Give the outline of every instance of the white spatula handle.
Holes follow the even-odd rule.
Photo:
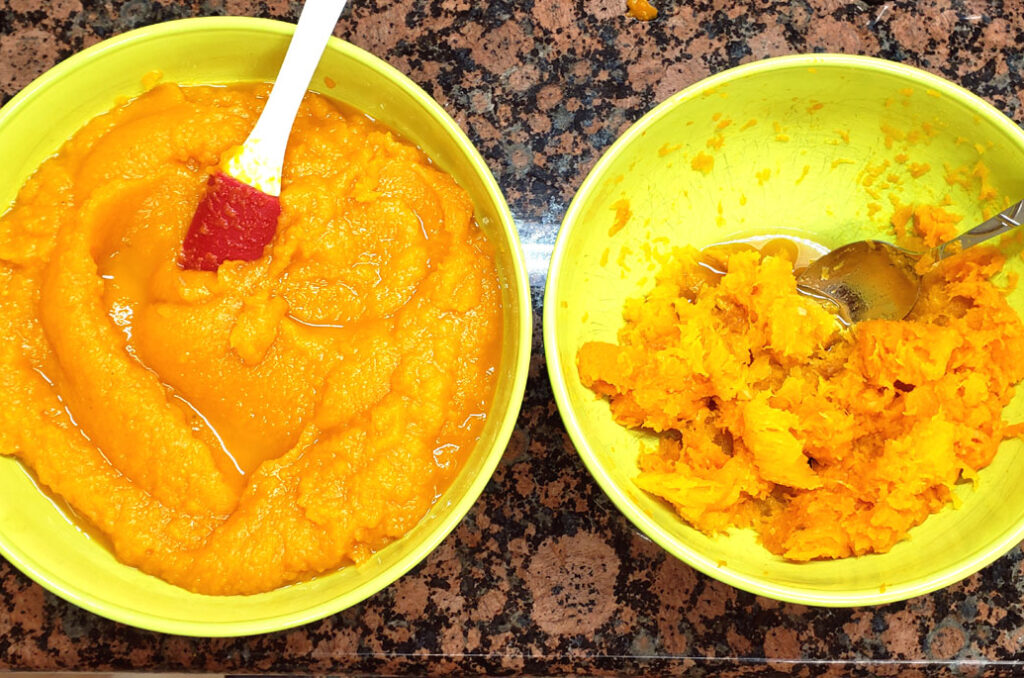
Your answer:
[[[277,78],[263,110],[237,158],[239,169],[254,180],[252,184],[271,195],[280,195],[280,179],[286,147],[295,116],[328,41],[348,0],[306,0]]]

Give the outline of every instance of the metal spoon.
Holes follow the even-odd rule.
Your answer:
[[[882,241],[858,241],[839,247],[811,263],[797,278],[798,288],[805,294],[830,301],[838,307],[840,317],[848,324],[873,319],[900,320],[913,309],[919,295],[920,277],[914,268],[925,255],[935,262],[960,252],[965,249],[1020,227],[1024,221],[1024,201],[1021,201],[954,239],[923,252],[913,252]]]

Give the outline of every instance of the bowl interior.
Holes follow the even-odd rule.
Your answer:
[[[318,619],[356,603],[395,580],[429,553],[462,518],[483,489],[500,458],[515,423],[525,385],[530,346],[531,316],[527,279],[514,225],[498,186],[470,142],[438,104],[397,71],[371,55],[347,43],[332,38],[310,87],[357,107],[415,143],[472,195],[479,223],[495,248],[504,304],[501,373],[489,418],[478,445],[449,489],[415,528],[362,565],[260,595],[220,597],[193,594],[119,563],[106,548],[86,536],[35,485],[20,463],[0,457],[0,552],[45,587],[72,602],[104,616],[144,628],[187,635],[234,636],[280,629]],[[12,100],[0,115],[0,205],[7,207],[30,174],[86,121],[112,107],[118,97],[140,94],[144,75],[157,70],[165,81],[209,84],[273,80],[294,27],[283,23],[256,19],[214,18],[170,22],[128,33],[101,44],[57,66]]]
[[[627,132],[599,162],[570,206],[556,245],[545,300],[545,343],[552,382],[565,422],[584,461],[610,497],[636,525],[673,554],[706,573],[744,589],[775,598],[819,605],[852,605],[897,600],[933,590],[972,573],[1020,542],[1024,521],[1024,500],[1008,499],[1024,481],[1024,466],[1016,460],[1024,445],[1019,440],[1007,441],[991,466],[982,472],[979,487],[957,486],[964,505],[933,516],[887,554],[828,562],[792,563],[767,553],[748,529],[713,539],[685,525],[667,505],[635,487],[638,449],[653,438],[618,426],[612,419],[607,404],[581,385],[576,369],[576,352],[587,340],[613,341],[622,322],[622,302],[653,287],[655,267],[647,253],[686,243],[699,247],[752,235],[778,233],[808,237],[829,248],[867,237],[886,237],[892,201],[938,203],[948,194],[965,230],[983,219],[978,197],[981,178],[969,175],[980,159],[991,173],[987,181],[1004,197],[1024,198],[1024,133],[985,103],[955,86],[923,72],[872,59],[821,55],[769,60],[721,74],[672,97]],[[1010,422],[1024,419],[1024,398],[1016,398],[1004,414]],[[1013,255],[1004,270],[1024,273],[1024,261]],[[969,169],[963,186],[946,181],[962,168]],[[1011,294],[1013,306],[1024,311],[1024,289]],[[621,230],[614,232],[626,204],[631,214]]]

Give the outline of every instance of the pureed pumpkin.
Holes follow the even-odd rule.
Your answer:
[[[1002,412],[1024,374],[1024,324],[991,279],[1002,267],[1004,257],[993,248],[977,247],[941,262],[924,275],[920,299],[909,317],[900,321],[868,321],[846,328],[829,308],[797,291],[795,273],[797,248],[784,241],[771,241],[759,250],[748,245],[717,247],[702,252],[678,247],[667,258],[650,293],[627,302],[617,343],[591,342],[582,346],[576,359],[583,384],[608,399],[617,423],[658,433],[657,444],[640,452],[637,486],[669,502],[686,522],[709,535],[735,527],[752,527],[770,552],[798,561],[886,552],[929,516],[955,500],[952,487],[990,463],[1001,441],[1022,431],[1002,421]],[[896,210],[893,225],[902,233],[912,215],[917,234],[932,245],[944,238],[950,219],[935,218],[943,209],[921,207]]]
[[[184,271],[176,258],[209,173],[224,152],[243,141],[266,97],[266,85],[189,88],[165,83],[91,121],[33,175],[0,223],[0,384],[6,400],[0,411],[0,454],[15,455],[108,541],[120,560],[190,590],[210,594],[259,593],[364,559],[411,528],[446,489],[478,438],[493,394],[501,333],[500,291],[492,251],[475,222],[469,196],[422,153],[372,120],[316,94],[307,95],[292,131],[281,193],[282,212],[276,240],[259,261],[225,263],[215,272]]]

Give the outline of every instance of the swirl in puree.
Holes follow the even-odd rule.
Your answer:
[[[0,386],[9,402],[0,411],[0,454],[18,456],[44,485],[105,538],[120,560],[182,587],[206,594],[246,594],[266,591],[367,558],[416,524],[451,481],[479,436],[494,389],[501,333],[501,295],[491,248],[475,222],[469,195],[418,150],[364,115],[308,93],[293,129],[286,160],[277,237],[260,260],[225,262],[216,272],[182,271],[176,257],[209,175],[223,153],[243,141],[263,105],[268,86],[191,87],[163,84],[89,122],[34,174],[0,224]]]

